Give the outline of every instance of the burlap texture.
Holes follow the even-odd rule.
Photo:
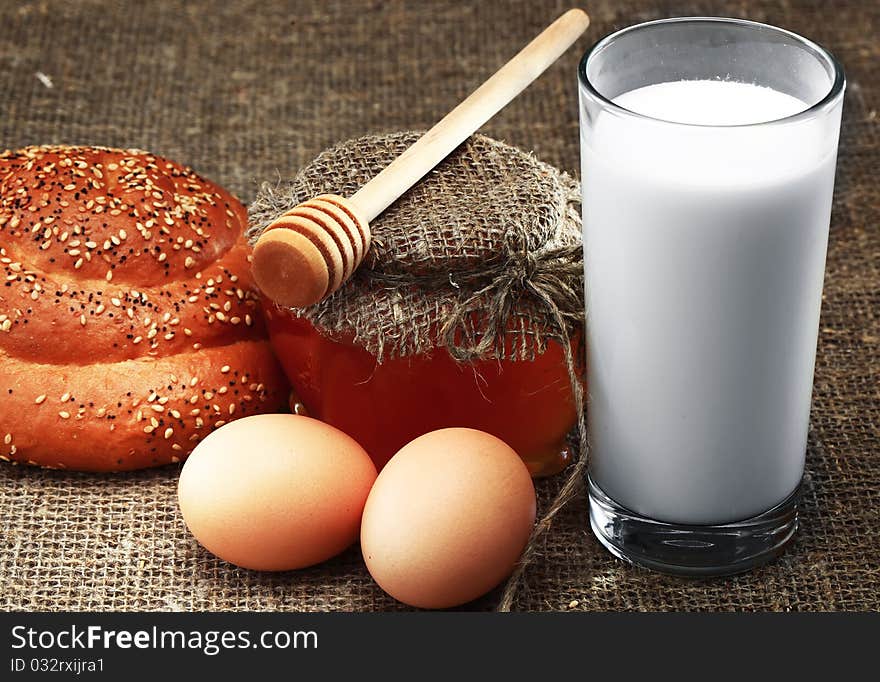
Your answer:
[[[580,186],[571,177],[517,149],[481,135],[473,136],[371,223],[372,244],[363,264],[337,293],[316,305],[291,311],[332,337],[353,339],[376,358],[413,356],[442,346],[456,359],[531,359],[546,350],[546,341],[553,338],[566,348],[584,322],[583,255],[581,247]],[[420,137],[418,131],[359,137],[332,147],[307,165],[291,180],[264,184],[249,209],[252,242],[279,216],[299,203],[326,192],[350,197]],[[573,371],[572,384],[580,380]]]
[[[251,201],[260,181],[291,177],[325,147],[367,133],[427,128],[568,5],[555,2],[381,2],[211,3],[194,0],[186,3],[10,2],[0,3],[0,131],[4,147],[57,142],[136,146],[179,159]],[[520,609],[659,610],[848,610],[880,608],[880,380],[880,252],[878,172],[880,168],[880,95],[876,86],[880,8],[874,3],[777,2],[612,2],[590,2],[591,34],[483,130],[575,175],[578,165],[575,66],[590,40],[637,21],[676,15],[734,15],[773,23],[804,33],[835,51],[849,77],[828,260],[801,528],[794,545],[780,560],[741,577],[686,581],[626,567],[601,549],[588,530],[583,496],[570,503],[546,538],[515,606]],[[4,467],[0,469],[0,608],[8,610],[379,610],[400,608],[370,581],[355,549],[319,567],[294,573],[259,574],[231,568],[202,551],[185,531],[175,504],[175,468],[117,476],[91,476]],[[562,482],[559,477],[538,484],[542,505]],[[472,606],[483,609],[496,607],[497,591]]]

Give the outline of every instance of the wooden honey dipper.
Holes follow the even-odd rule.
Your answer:
[[[337,291],[350,277],[363,259],[370,246],[371,236],[369,223],[506,105],[560,57],[589,26],[589,16],[581,9],[572,9],[562,15],[469,96],[377,175],[348,199],[334,194],[323,194],[296,206],[276,219],[259,238],[254,247],[252,269],[255,281],[266,296],[282,306],[305,307],[316,303]]]

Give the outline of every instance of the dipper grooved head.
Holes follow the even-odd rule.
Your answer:
[[[349,200],[336,195],[321,195],[292,209],[274,221],[259,238],[254,248],[252,268],[255,281],[264,294],[280,305],[292,307],[305,307],[316,303],[337,291],[358,267],[369,247],[370,239],[369,226]]]

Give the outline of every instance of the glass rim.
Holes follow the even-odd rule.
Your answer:
[[[584,55],[578,65],[578,84],[590,95],[615,114],[672,125],[696,128],[746,128],[760,126],[786,124],[812,118],[824,111],[833,108],[843,95],[846,83],[845,75],[842,66],[832,53],[818,44],[794,32],[769,24],[736,18],[696,16],[692,17],[677,17],[643,22],[615,31],[596,42]],[[750,123],[721,125],[678,122],[639,113],[618,105],[600,92],[592,83],[587,75],[587,68],[592,57],[620,37],[626,34],[651,29],[658,26],[672,23],[726,23],[754,29],[769,30],[794,40],[801,47],[812,53],[827,66],[833,75],[833,79],[828,91],[819,101],[796,113],[782,118]]]

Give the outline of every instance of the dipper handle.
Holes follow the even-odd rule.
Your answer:
[[[369,222],[382,212],[479,128],[503,108],[562,55],[588,27],[590,19],[584,10],[572,9],[563,14],[500,69],[411,146],[349,199]]]

